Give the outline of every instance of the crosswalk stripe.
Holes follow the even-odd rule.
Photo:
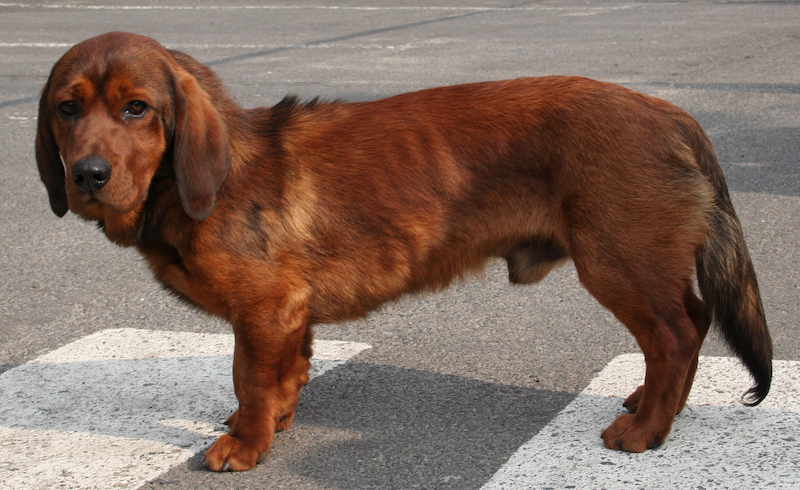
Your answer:
[[[800,362],[775,360],[772,390],[766,400],[756,408],[744,407],[738,401],[739,397],[749,387],[750,377],[733,358],[701,357],[696,380],[686,408],[676,419],[669,437],[662,447],[638,455],[604,449],[599,434],[622,411],[621,402],[644,378],[644,362],[642,355],[624,355],[614,359],[595,377],[587,388],[534,437],[520,448],[492,477],[482,490],[517,489],[578,488],[582,489],[745,488],[800,489]]]
[[[233,335],[157,331],[111,328],[78,340],[0,375],[0,488],[16,489],[83,488],[135,488],[186,460],[212,442],[225,428],[219,424],[236,407],[231,378]],[[370,346],[362,343],[316,340],[311,376],[316,377],[341,364]]]

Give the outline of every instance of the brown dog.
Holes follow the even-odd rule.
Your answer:
[[[290,426],[301,388],[307,383],[313,324],[359,317],[406,292],[442,288],[495,256],[506,259],[512,283],[535,283],[557,264],[571,258],[583,285],[631,331],[646,356],[646,382],[625,401],[630,414],[622,415],[602,434],[606,447],[639,452],[663,443],[687,399],[697,366],[698,353],[712,318],[755,379],[748,403],[757,404],[767,395],[771,380],[771,344],[753,267],[717,159],[704,132],[690,116],[668,103],[610,84],[579,78],[552,77],[471,84],[431,89],[364,103],[299,102],[288,97],[272,108],[242,109],[233,102],[214,73],[185,54],[165,49],[151,38],[112,32],[77,44],[57,62],[41,95],[36,146],[38,167],[54,212],[62,217],[68,209],[88,220],[97,221],[110,241],[139,249],[164,287],[201,309],[229,320],[235,334],[234,385],[240,408],[227,420],[231,428],[205,454],[211,470],[247,470],[266,457],[275,433]],[[704,302],[693,293],[694,269]]]

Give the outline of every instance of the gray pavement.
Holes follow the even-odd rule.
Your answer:
[[[59,220],[51,213],[35,167],[33,149],[37,96],[53,63],[71,44],[112,29],[149,35],[214,67],[242,106],[271,105],[287,93],[362,101],[436,85],[549,74],[581,75],[615,82],[676,103],[698,119],[710,136],[720,157],[759,277],[777,360],[800,360],[798,325],[800,223],[800,2],[510,2],[494,1],[386,2],[368,1],[263,3],[111,0],[100,4],[0,2],[0,260],[0,371],[7,371],[86,335],[113,327],[228,334],[228,326],[178,304],[159,288],[136,253],[110,244],[92,225],[69,216]],[[517,450],[565,407],[614,356],[639,351],[629,333],[580,288],[573,267],[561,268],[536,287],[508,286],[504,264],[495,263],[482,278],[466,281],[443,293],[401,300],[362,321],[317,327],[317,338],[361,342],[372,346],[344,365],[312,381],[302,396],[294,426],[277,437],[269,461],[243,474],[214,474],[201,470],[198,455],[151,480],[147,488],[480,488]],[[705,355],[728,355],[713,335],[704,348]]]

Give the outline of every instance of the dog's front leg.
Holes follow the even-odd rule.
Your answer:
[[[239,471],[251,469],[267,457],[276,432],[286,429],[291,424],[300,392],[309,380],[312,335],[307,320],[300,315],[291,315],[292,319],[285,318],[262,324],[239,321],[234,325],[235,343],[233,372],[235,392],[240,406],[227,421],[231,433],[221,436],[205,454],[206,466],[213,471]]]

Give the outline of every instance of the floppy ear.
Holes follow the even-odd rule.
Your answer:
[[[51,110],[47,107],[49,88],[49,80],[42,90],[39,106],[38,125],[35,147],[35,152],[40,176],[47,190],[52,211],[59,217],[63,217],[68,210],[68,205],[65,186],[65,171],[54,137],[51,124]]]
[[[227,177],[230,161],[227,129],[209,94],[201,87],[196,78],[186,71],[179,68],[175,82],[176,114],[173,152],[173,161],[179,195],[185,212],[194,219],[201,220],[208,218],[214,210],[217,190]]]

